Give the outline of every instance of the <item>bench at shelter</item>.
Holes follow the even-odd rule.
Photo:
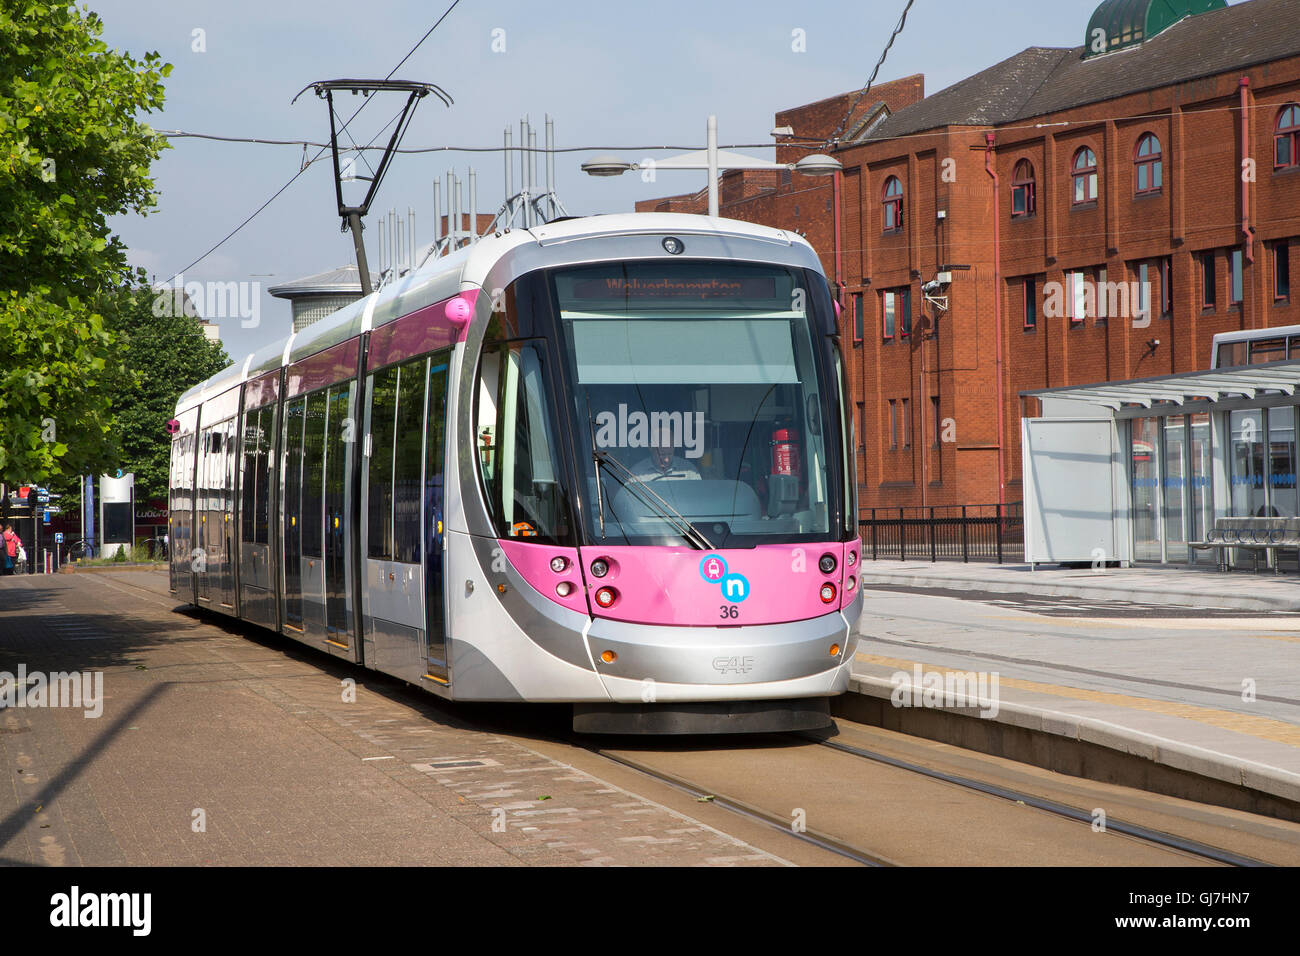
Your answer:
[[[1228,549],[1250,550],[1254,563],[1254,570],[1258,572],[1258,555],[1263,550],[1267,559],[1272,556],[1275,573],[1281,573],[1275,552],[1279,550],[1296,550],[1300,557],[1300,518],[1286,517],[1222,517],[1215,520],[1214,527],[1207,532],[1204,541],[1188,542],[1188,548],[1199,550],[1218,549],[1218,570],[1226,571],[1228,567]]]

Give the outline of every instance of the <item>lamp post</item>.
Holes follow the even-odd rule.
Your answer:
[[[792,164],[782,164],[717,149],[717,116],[708,116],[706,149],[653,161],[652,169],[708,170],[708,216],[719,217],[718,179],[721,171],[736,169],[774,170],[793,170],[809,176],[833,176],[842,169],[841,163],[832,157],[824,155],[809,155]],[[592,176],[603,177],[616,176],[628,171],[646,168],[640,164],[627,162],[611,154],[601,154],[581,164],[582,170]]]

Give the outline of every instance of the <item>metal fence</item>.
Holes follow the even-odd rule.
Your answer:
[[[864,556],[872,559],[929,560],[991,561],[998,563],[1020,563],[1023,559],[1023,502],[1007,504],[886,508],[873,508],[859,520]]]

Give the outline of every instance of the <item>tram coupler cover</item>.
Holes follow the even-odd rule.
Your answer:
[[[655,735],[773,733],[818,730],[833,726],[828,697],[811,698],[651,704],[575,703],[573,711],[573,730],[579,733],[602,734]]]

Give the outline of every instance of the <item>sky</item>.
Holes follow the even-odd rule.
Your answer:
[[[907,0],[779,2],[775,0],[663,0],[654,4],[582,0],[461,0],[395,77],[436,83],[455,99],[450,109],[430,97],[421,102],[402,146],[500,147],[504,128],[530,116],[541,142],[545,114],[555,119],[557,147],[595,147],[556,156],[557,193],[571,215],[630,211],[637,200],[698,190],[706,185],[703,172],[664,171],[650,184],[634,174],[596,179],[581,172],[580,163],[605,147],[671,145],[671,151],[634,150],[622,155],[633,161],[703,147],[708,115],[718,116],[720,144],[771,144],[774,112],[863,87]],[[143,116],[153,128],[245,137],[326,142],[329,112],[310,91],[290,106],[297,91],[324,78],[385,76],[451,5],[452,0],[171,0],[87,0],[104,21],[104,42],[138,57],[155,50],[171,65],[164,110]],[[118,217],[111,224],[129,248],[130,261],[162,283],[184,269],[184,281],[256,283],[256,316],[219,318],[221,339],[235,361],[290,332],[290,305],[264,291],[279,283],[355,262],[351,238],[340,231],[328,153],[228,242],[193,266],[185,268],[249,216],[300,169],[303,147],[175,139],[153,168],[160,201],[153,213]],[[929,95],[1030,46],[1081,45],[1089,17],[1099,0],[998,0],[916,0],[876,82],[923,72]],[[397,156],[371,209],[415,209],[418,242],[431,241],[432,182],[477,169],[479,212],[495,213],[505,198],[502,153],[440,152]],[[349,130],[364,144],[401,108],[397,93],[361,112]],[[345,92],[336,105],[346,118],[360,101]],[[374,229],[366,233],[372,269],[377,258]],[[740,150],[771,160],[772,149]]]

